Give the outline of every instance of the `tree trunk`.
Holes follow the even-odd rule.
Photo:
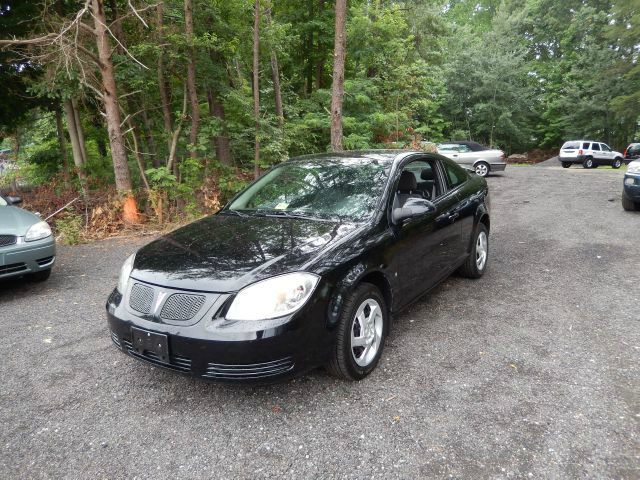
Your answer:
[[[187,87],[191,108],[191,128],[189,140],[192,146],[191,155],[192,158],[197,158],[198,154],[196,148],[200,121],[199,104],[197,96],[195,61],[195,53],[193,43],[193,9],[192,0],[184,0],[185,30],[188,47],[187,82]]]
[[[228,166],[232,166],[232,160],[229,141],[225,131],[225,113],[223,105],[212,88],[209,88],[207,92],[210,114],[219,120],[222,126],[222,132],[214,138],[214,145],[217,159],[224,165]]]
[[[254,109],[255,131],[254,160],[254,177],[258,178],[260,174],[260,124],[260,109],[259,86],[259,37],[260,15],[260,0],[255,0],[254,9],[253,49],[253,97]]]
[[[69,166],[68,161],[68,156],[64,131],[62,118],[62,114],[58,106],[55,111],[56,126],[59,144],[63,167],[62,171],[64,180],[65,187],[69,188],[70,184]]]
[[[128,223],[138,223],[138,217],[137,206],[132,192],[133,188],[128,164],[128,160],[121,127],[121,119],[111,54],[111,48],[109,38],[107,34],[106,20],[102,0],[91,0],[91,6],[94,19],[94,24],[100,67],[102,83],[102,98],[105,110],[112,159],[114,168],[116,187],[119,193],[124,196],[123,213],[123,220]]]
[[[274,97],[276,114],[280,130],[283,130],[284,126],[284,116],[281,92],[279,68],[277,56],[275,51],[272,47],[271,52],[270,59],[274,92]],[[266,9],[266,18],[268,25],[271,25],[271,9]]]
[[[72,148],[72,153],[81,189],[82,194],[86,196],[87,192],[86,180],[86,176],[84,171],[83,158],[77,131],[77,126],[73,106],[71,99],[66,99],[63,104],[65,113],[70,140]]]
[[[171,104],[166,83],[164,69],[164,60],[163,47],[161,46],[160,47],[157,65],[158,86],[160,97],[163,116],[164,127],[168,140],[168,147],[171,148],[171,137],[173,130],[173,119],[171,109]],[[163,30],[163,2],[159,2],[157,9],[157,29],[158,33],[157,44],[162,45],[164,35]]]
[[[77,100],[74,96],[71,99],[73,110],[74,117],[81,155],[82,155],[82,165],[86,165],[87,161],[87,157],[85,140],[81,121],[79,111]]]
[[[331,111],[331,149],[335,152],[343,150],[342,125],[342,109],[344,93],[344,70],[346,50],[346,33],[345,29],[346,13],[346,0],[336,0],[335,11],[335,36],[333,74]]]
[[[152,131],[152,124],[146,109],[143,104],[143,109],[141,113],[142,118],[144,127],[144,134],[148,152],[152,158],[152,162],[153,166],[157,168],[160,164],[157,150]]]
[[[321,51],[320,38],[321,36],[319,32],[318,37],[318,42],[316,46],[316,77],[315,82],[316,90],[322,88],[323,82],[323,77],[324,63],[323,52]],[[324,0],[319,0],[317,17],[320,18],[324,10]]]

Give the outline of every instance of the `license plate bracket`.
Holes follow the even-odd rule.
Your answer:
[[[169,355],[168,336],[166,335],[132,327],[131,330],[134,350],[139,354],[144,356],[151,357],[156,356],[162,362],[169,363]]]

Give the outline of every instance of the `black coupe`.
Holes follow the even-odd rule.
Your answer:
[[[296,158],[272,168],[218,212],[153,241],[126,260],[117,286],[107,301],[107,314],[112,340],[122,352],[161,367],[219,381],[271,381],[324,365],[334,374],[348,380],[361,380],[377,366],[394,315],[457,270],[468,278],[481,278],[487,267],[490,223],[487,181],[438,154],[402,151],[374,151],[316,155]]]

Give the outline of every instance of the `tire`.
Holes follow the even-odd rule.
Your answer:
[[[565,168],[569,168],[571,166],[571,162],[562,162],[562,167]]]
[[[389,321],[389,316],[384,298],[379,289],[370,283],[363,282],[346,298],[339,321],[337,329],[336,342],[330,359],[326,367],[329,372],[336,377],[351,381],[363,379],[375,369],[381,356],[388,331]],[[362,321],[367,319],[367,310],[369,313],[370,329],[367,335],[362,330]],[[360,338],[367,342],[367,346],[351,345]],[[375,351],[367,350],[375,347]]]
[[[43,270],[30,274],[30,277],[33,281],[40,282],[46,281],[50,276],[51,274],[51,268],[45,270]]]
[[[588,157],[584,160],[583,164],[583,168],[588,169],[593,168],[594,166],[594,162],[592,157]]]
[[[490,171],[490,167],[489,164],[483,161],[481,161],[474,165],[474,169],[475,173],[481,177],[487,177]]]
[[[613,169],[619,169],[622,165],[622,159],[618,158],[615,158],[613,163],[612,166]]]
[[[624,210],[627,211],[638,211],[640,205],[627,198],[623,190],[622,199],[622,205]]]
[[[472,279],[480,278],[485,272],[487,268],[489,257],[489,232],[484,224],[480,223],[476,229],[473,239],[473,245],[471,253],[465,262],[458,271],[461,276]],[[480,238],[484,235],[484,258],[482,262],[478,259],[480,258],[479,251],[481,245]]]

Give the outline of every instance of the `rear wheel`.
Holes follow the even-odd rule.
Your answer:
[[[623,191],[622,198],[622,205],[624,210],[629,211],[635,211],[640,210],[640,204],[633,201],[626,197],[625,193]]]
[[[333,375],[346,380],[361,380],[374,370],[382,353],[388,329],[388,314],[384,298],[377,287],[368,283],[361,283],[345,300],[342,313],[339,321],[336,342],[331,358],[326,368]]]
[[[489,164],[485,162],[479,162],[475,165],[474,169],[476,174],[482,177],[486,177],[489,173],[490,169]]]
[[[569,168],[571,166],[571,162],[562,162],[562,167],[565,168]]]
[[[616,158],[613,163],[611,168],[618,169],[622,166],[622,159],[618,158]]]
[[[588,157],[584,160],[583,165],[583,167],[587,169],[593,168],[594,167],[594,163],[593,158],[589,157]]]
[[[480,278],[485,272],[487,267],[489,256],[489,248],[488,231],[485,225],[480,223],[476,229],[471,253],[463,265],[460,267],[459,272],[463,277],[475,279]]]

